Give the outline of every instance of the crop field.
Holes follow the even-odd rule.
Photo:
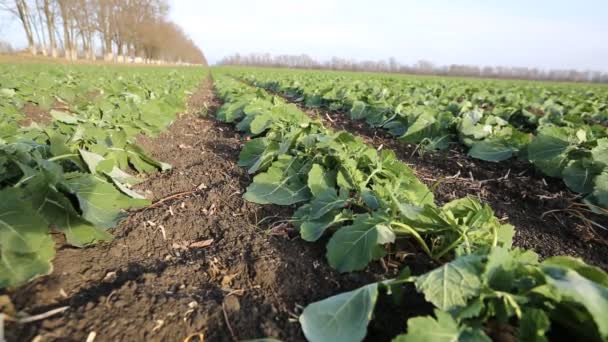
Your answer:
[[[235,341],[256,339],[290,341],[608,341],[608,87],[596,85],[411,76],[363,73],[232,67],[73,65],[13,62],[0,64],[0,320],[0,340],[19,341],[134,341]]]

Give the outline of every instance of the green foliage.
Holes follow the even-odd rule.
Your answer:
[[[439,310],[435,310],[435,318],[429,316],[413,318],[407,321],[408,333],[396,337],[393,342],[415,342],[419,341],[430,342],[440,341],[467,342],[490,342],[491,340],[482,329],[460,324],[446,312]]]
[[[330,235],[327,251],[328,263],[341,272],[358,271],[385,254],[385,246],[400,238],[409,238],[442,266],[423,274],[379,282],[308,305],[300,317],[303,331],[309,341],[363,341],[379,294],[397,295],[402,284],[411,283],[435,309],[434,317],[414,317],[407,322],[407,333],[398,336],[394,341],[489,341],[496,326],[513,325],[513,338],[529,341],[546,341],[546,335],[555,324],[570,329],[586,340],[608,340],[608,274],[575,258],[556,257],[540,262],[535,252],[512,248],[513,227],[498,220],[490,207],[472,198],[457,199],[440,207],[435,204],[431,193],[414,175],[411,169],[396,159],[391,151],[377,152],[349,133],[331,131],[276,98],[220,74],[216,77],[218,91],[228,109],[244,97],[257,108],[231,119],[247,133],[260,136],[247,143],[241,154],[240,164],[256,175],[245,196],[247,200],[284,205],[300,204],[292,219],[304,240],[315,241],[324,235]],[[405,96],[378,81],[356,82],[308,83],[279,78],[276,83],[270,71],[266,77],[261,72],[246,80],[298,98],[306,104],[350,111],[352,118],[365,120],[369,125],[387,128],[409,142],[429,141],[429,146],[440,147],[446,136],[448,142],[456,138],[469,147],[471,156],[495,162],[515,156],[526,156],[538,167],[560,175],[571,188],[589,194],[587,199],[596,203],[606,199],[606,141],[597,131],[580,126],[574,129],[566,122],[573,117],[563,114],[565,104],[545,103],[546,115],[540,119],[521,104],[495,104],[492,111],[481,105],[494,95],[485,92],[477,96],[484,100],[450,101],[454,96],[470,97],[470,90],[422,89],[430,93],[418,98],[416,87],[407,87]],[[445,90],[440,113],[433,112],[433,96]],[[252,129],[251,125],[260,116],[263,129]],[[537,128],[539,133],[535,138],[525,132]],[[219,120],[230,120],[220,114]]]
[[[55,246],[49,234],[53,231],[64,233],[68,244],[77,247],[84,247],[93,243],[113,239],[108,229],[114,227],[125,214],[125,209],[145,206],[150,202],[130,188],[143,180],[136,174],[166,170],[171,167],[149,156],[134,142],[138,134],[155,135],[168,126],[174,119],[177,112],[185,109],[186,90],[195,86],[200,76],[191,69],[147,68],[135,68],[22,64],[24,65],[0,65],[0,73],[7,76],[1,80],[0,123],[0,192],[2,200],[0,206],[0,287],[17,286],[36,276],[50,273]],[[21,127],[26,104],[47,112],[50,119],[49,123],[33,123],[28,127]]]
[[[505,324],[516,321],[517,336],[526,341],[546,341],[545,335],[553,324],[559,324],[575,331],[586,340],[606,340],[608,336],[607,325],[608,319],[608,288],[606,284],[607,274],[598,268],[587,265],[579,259],[564,257],[553,258],[541,263],[533,252],[516,249],[511,250],[497,246],[488,254],[462,256],[436,269],[422,275],[401,280],[389,280],[375,285],[390,287],[403,282],[413,282],[426,299],[436,307],[435,317],[414,317],[407,321],[408,333],[397,337],[396,341],[440,340],[489,341],[484,331],[492,331],[489,321]],[[327,320],[314,321],[311,315],[322,316],[333,312],[330,303],[335,303],[338,296],[342,301],[375,284],[370,284],[360,289],[329,298],[309,305],[314,311],[305,310],[299,320],[307,322],[306,331],[321,331],[321,327]],[[369,323],[370,317],[364,322],[347,320],[335,315],[331,324],[343,331],[361,329],[361,325]],[[334,333],[330,339],[338,339],[347,336]],[[371,312],[375,308],[357,307],[364,312]],[[325,341],[324,337],[312,339],[310,341]]]
[[[373,283],[352,291],[343,293],[320,302],[314,303],[306,307],[299,320],[306,338],[310,341],[334,341],[339,342],[362,341],[366,334],[366,327],[371,317],[378,295],[378,284]]]
[[[608,166],[608,115],[605,89],[581,86],[500,81],[444,79],[422,79],[383,75],[282,71],[260,71],[248,69],[233,74],[256,85],[297,98],[310,107],[323,107],[348,113],[353,120],[363,120],[371,126],[383,128],[404,142],[420,145],[423,150],[444,149],[454,143],[460,143],[467,147],[469,156],[486,161],[498,162],[515,157],[526,159],[547,176],[563,179],[567,187],[586,196],[586,203],[606,208],[608,201],[602,177],[596,181]]]
[[[54,243],[48,232],[46,221],[30,204],[22,200],[22,193],[17,189],[8,188],[0,191],[0,231],[0,287],[13,286],[24,282],[36,276],[50,273],[52,269],[51,261],[55,254]]]
[[[255,175],[244,196],[247,201],[261,204],[300,205],[293,218],[303,240],[315,241],[325,234],[332,235],[327,245],[327,258],[330,264],[342,273],[364,269],[372,261],[385,255],[384,245],[394,242],[397,237],[412,237],[428,255],[437,260],[456,254],[467,254],[494,246],[509,246],[513,235],[511,226],[500,224],[489,207],[469,198],[451,202],[443,207],[437,207],[429,189],[417,179],[409,167],[397,159],[392,151],[379,152],[368,146],[359,138],[345,132],[334,132],[323,127],[319,122],[311,121],[307,115],[277,99],[226,77],[216,77],[217,89],[224,102],[217,119],[228,121],[234,119],[225,117],[237,102],[242,106],[244,115],[234,121],[238,125],[249,118],[253,122],[262,116],[265,130],[253,132],[253,125],[247,133],[260,136],[247,142],[241,151],[239,164]],[[244,97],[256,105],[240,103]]]

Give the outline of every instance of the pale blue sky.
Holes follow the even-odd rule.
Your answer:
[[[608,0],[581,0],[575,1],[551,0],[488,0],[484,1],[462,0],[430,0],[422,1],[400,0],[305,0],[220,0],[216,1],[172,0],[171,18],[185,30],[203,50],[211,63],[231,53],[269,52],[275,54],[295,54],[304,53],[323,59],[333,56],[360,59],[385,59],[392,56],[404,63],[412,63],[423,58],[438,64],[466,64],[588,69],[608,71]],[[22,34],[4,19],[0,18],[0,37],[10,36],[13,42],[23,42]]]

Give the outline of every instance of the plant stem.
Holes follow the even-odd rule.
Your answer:
[[[382,169],[375,169],[368,177],[365,182],[365,187],[370,182],[374,175],[382,171]]]
[[[389,224],[399,227],[403,231],[407,233],[412,235],[418,241],[422,248],[428,256],[429,255],[432,259],[432,255],[430,250],[428,246],[424,240],[419,234],[416,230],[411,227],[400,222],[394,221],[393,221]]]
[[[447,253],[455,248],[462,242],[463,238],[463,236],[462,236],[457,239],[451,244],[445,248],[437,254],[436,254],[434,258],[439,259],[445,255]]]
[[[79,154],[63,154],[65,155],[61,155],[53,157],[48,159],[48,161],[56,161],[73,157],[79,157]]]

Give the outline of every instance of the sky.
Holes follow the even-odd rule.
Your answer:
[[[439,65],[455,64],[519,66],[530,67],[608,71],[608,0],[580,0],[574,1],[550,0],[450,0],[254,0],[171,0],[170,17],[184,29],[204,52],[210,62],[214,63],[223,57],[237,52],[243,54],[265,52],[276,54],[306,54],[322,60],[335,56],[360,60],[395,58],[402,63],[411,64],[419,60],[427,60]],[[0,39],[10,38],[11,42],[23,45],[23,36],[16,22],[11,24],[0,16]]]

